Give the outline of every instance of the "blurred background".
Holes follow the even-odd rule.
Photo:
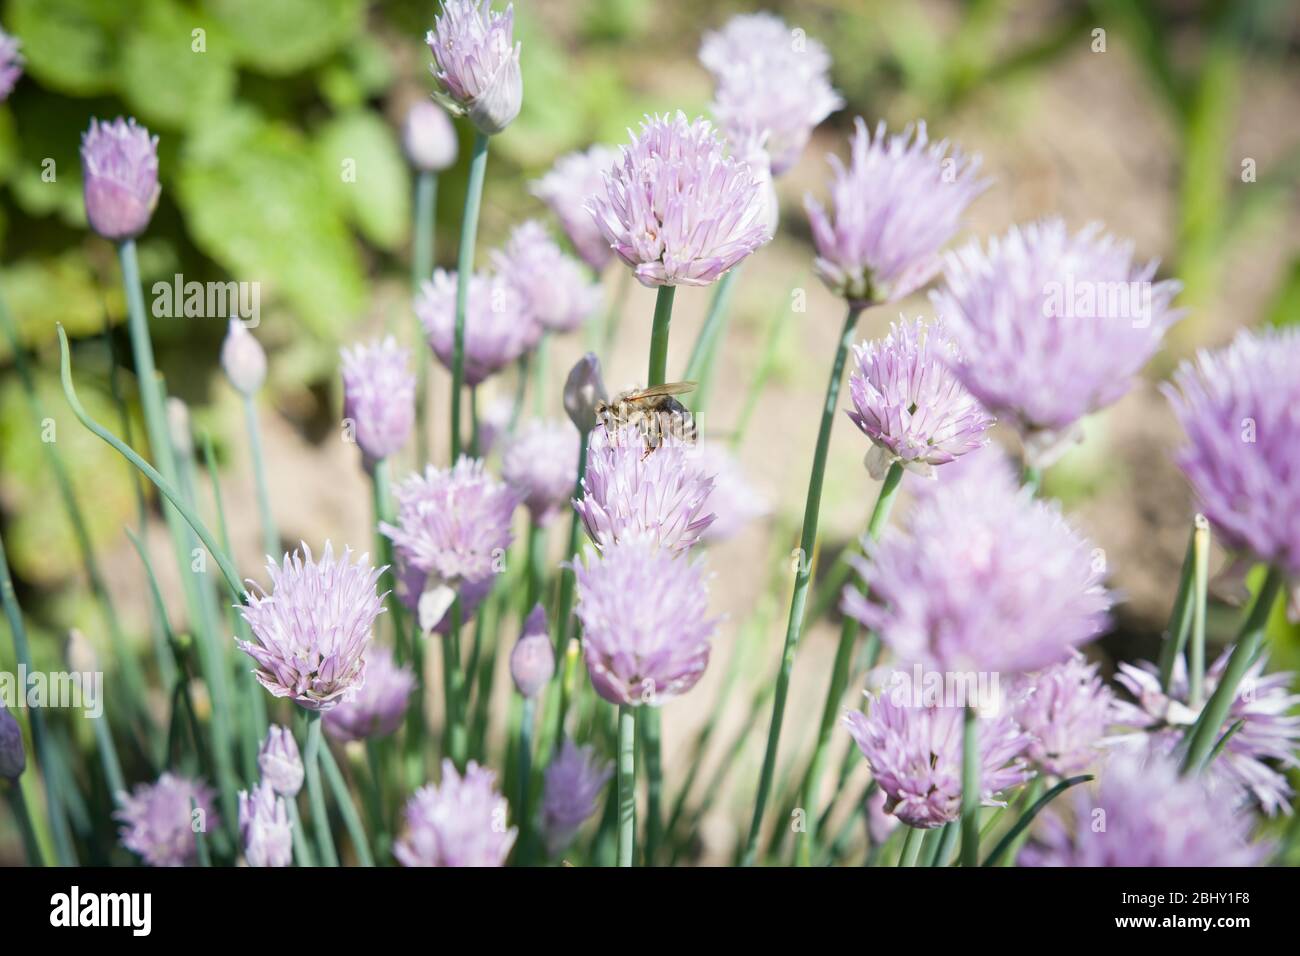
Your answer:
[[[1190,311],[1138,390],[1085,425],[1087,440],[1050,472],[1047,486],[1106,553],[1112,583],[1126,598],[1102,651],[1112,659],[1151,658],[1171,608],[1193,503],[1169,456],[1180,437],[1156,383],[1197,347],[1224,344],[1239,326],[1300,321],[1300,6],[1283,0],[970,0],[696,3],[679,0],[523,0],[514,5],[525,89],[522,115],[491,146],[477,261],[524,218],[549,218],[527,187],[562,153],[599,141],[618,145],[645,112],[707,113],[712,80],[695,59],[702,34],[739,12],[769,9],[828,46],[846,108],[821,126],[797,167],[779,181],[782,227],[738,281],[705,432],[723,438],[748,423],[737,452],[770,513],[764,521],[713,550],[715,609],[728,615],[716,663],[703,685],[665,715],[665,766],[714,704],[726,654],[745,632],[744,677],[760,686],[776,664],[817,414],[842,306],[815,281],[803,194],[826,196],[829,152],[844,153],[854,116],[898,126],[923,117],[932,133],[980,154],[995,181],[966,218],[970,235],[1002,234],[1010,225],[1055,212],[1077,227],[1097,219],[1186,285],[1180,302]],[[129,628],[146,641],[149,597],[122,527],[137,524],[143,490],[115,453],[76,425],[57,386],[56,321],[73,335],[79,392],[93,415],[141,434],[129,374],[112,375],[111,354],[128,355],[120,281],[113,248],[85,229],[78,145],[91,117],[134,116],[160,137],[162,200],[139,249],[145,281],[258,281],[262,316],[256,335],[271,353],[270,382],[261,407],[273,503],[286,542],[370,544],[370,503],[355,447],[339,440],[338,346],[388,330],[413,342],[409,268],[412,179],[395,132],[408,105],[432,89],[423,35],[433,22],[434,2],[339,0],[4,0],[0,25],[21,40],[27,73],[0,113],[0,282],[90,522],[89,532]],[[0,341],[0,522],[38,658],[53,667],[70,626],[101,639],[73,532],[58,502],[8,343]],[[235,549],[245,570],[261,565],[251,469],[240,437],[241,403],[218,371],[223,319],[160,318],[151,324],[161,372],[216,446]],[[861,464],[866,441],[842,420],[837,427],[823,505],[820,576],[862,530],[876,491]],[[788,721],[782,767],[812,741],[836,633],[832,612],[809,632],[798,663]],[[643,371],[654,296],[633,288],[613,349],[601,350],[610,389],[631,385]],[[745,822],[763,741],[756,730],[735,774],[744,792],[702,820],[700,858],[721,860]],[[452,268],[466,172],[463,163],[439,177],[437,262]],[[669,369],[683,370],[710,293],[686,288],[677,298]],[[552,345],[548,413],[560,416],[559,388],[568,365],[601,337],[580,333]],[[1210,640],[1229,632],[1238,587],[1226,575],[1219,580]],[[1300,667],[1300,641],[1280,613],[1274,627],[1276,667]],[[445,462],[447,377],[434,368],[434,455]],[[862,336],[878,335],[897,314],[880,308],[864,317]],[[748,711],[741,695],[727,711],[728,732],[743,734]],[[490,385],[480,407],[514,392],[509,375]],[[923,295],[901,305],[902,312],[930,314]],[[172,561],[156,561],[166,586],[175,585]],[[164,529],[152,522],[153,545],[165,553]],[[339,176],[344,161],[355,161],[355,183]],[[605,276],[611,298],[622,269]]]

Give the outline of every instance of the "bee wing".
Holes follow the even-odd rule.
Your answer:
[[[662,396],[671,396],[689,393],[695,390],[697,383],[692,381],[667,383],[629,392],[623,398],[628,401],[634,401],[647,398]]]

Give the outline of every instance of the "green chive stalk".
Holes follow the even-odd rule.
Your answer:
[[[1203,701],[1205,668],[1205,639],[1207,604],[1210,532],[1208,521],[1199,514],[1194,539],[1194,574],[1191,631],[1187,666],[1188,680],[1188,706],[1194,711],[1198,711]]]
[[[1159,671],[1161,686],[1167,692],[1170,688],[1176,660],[1184,651],[1190,631],[1196,572],[1195,565],[1197,550],[1196,541],[1202,523],[1208,529],[1208,523],[1203,516],[1198,514],[1191,530],[1180,575],[1180,580],[1165,640],[1162,645],[1159,661]]]
[[[325,867],[337,867],[339,863],[331,832],[321,779],[321,758],[322,740],[321,715],[319,711],[308,711],[306,741],[303,750],[303,756],[312,817],[316,836],[317,849]]]
[[[28,865],[35,867],[42,867],[46,865],[20,782],[16,780],[9,785],[8,797],[13,817],[17,823],[21,836]]]
[[[570,637],[576,582],[575,574],[571,564],[579,549],[581,525],[576,509],[571,516],[569,533],[565,553],[565,565],[560,572],[559,595],[557,605],[555,649],[557,661],[563,661]],[[561,679],[553,742],[556,749],[562,744],[569,697],[566,682]],[[581,499],[591,433],[583,432],[580,439],[579,456],[573,498]]]
[[[423,169],[417,175],[414,194],[414,224],[411,283],[413,295],[418,293],[422,284],[431,278],[435,256],[435,224],[436,218],[437,174]],[[428,416],[428,383],[431,361],[422,326],[417,317],[415,324],[415,347],[413,352],[417,365],[417,408],[416,444],[417,466],[429,461]]]
[[[1213,693],[1185,738],[1186,751],[1182,767],[1183,774],[1202,771],[1220,735],[1220,730],[1229,713],[1239,685],[1261,648],[1272,608],[1282,590],[1285,582],[1284,575],[1275,567],[1270,567],[1249,614],[1242,627],[1225,669]]]
[[[980,773],[978,739],[978,718],[973,708],[967,705],[963,720],[962,785],[960,808],[961,861],[963,867],[978,867],[980,834],[979,822],[980,796]]]
[[[698,411],[707,403],[720,343],[725,335],[734,287],[740,272],[740,267],[736,266],[726,273],[717,284],[705,319],[692,350],[685,375],[685,380],[696,381],[699,385],[691,404]]]
[[[327,744],[322,743],[319,749],[319,759],[351,840],[360,866],[369,868],[375,865],[366,833],[344,777]]]
[[[617,791],[617,821],[618,827],[617,850],[617,866],[630,868],[633,864],[635,851],[636,807],[636,710],[632,705],[620,704],[618,708]]]
[[[925,831],[904,824],[906,829],[904,841],[899,860],[898,866],[909,868],[917,866],[924,838]]]
[[[862,305],[850,304],[837,345],[823,407],[805,507],[797,572],[780,669],[778,673],[770,727],[754,810],[742,860],[745,866],[753,865],[756,860],[764,813],[771,791],[789,683],[803,623],[804,610],[812,577],[812,556],[816,543],[821,497],[832,428],[836,411],[844,366]]]
[[[253,396],[245,394],[243,398],[247,436],[254,470],[258,507],[263,537],[263,546],[266,554],[272,558],[279,558],[281,551],[280,541],[271,505],[261,438],[260,425],[255,402]]]
[[[451,460],[453,464],[459,458],[462,446],[460,433],[462,392],[464,384],[464,353],[465,323],[470,283],[474,266],[474,252],[488,152],[489,137],[481,132],[476,132],[471,154],[467,187],[458,254],[457,291],[453,346],[453,374],[450,417]]]

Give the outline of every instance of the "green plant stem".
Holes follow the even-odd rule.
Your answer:
[[[1204,521],[1203,516],[1198,515],[1190,533],[1180,574],[1180,580],[1165,639],[1162,645],[1159,660],[1159,671],[1161,686],[1167,692],[1170,687],[1177,659],[1183,653],[1190,630],[1196,573],[1195,564],[1197,549],[1196,544],[1200,523]]]
[[[922,846],[925,831],[904,824],[906,831],[900,856],[898,866],[907,868],[916,867]]]
[[[322,740],[321,715],[319,711],[309,711],[307,715],[306,739],[303,754],[307,785],[318,851],[325,867],[337,867],[339,863],[331,832],[321,779],[321,758]]]
[[[310,868],[315,867],[315,862],[303,826],[298,807],[297,796],[290,798],[286,798],[292,829],[292,836],[294,857],[299,867]]]
[[[603,351],[606,356],[610,354],[615,343],[622,315],[633,281],[633,275],[630,269],[619,268],[615,291],[610,307],[605,317],[603,336]]]
[[[667,357],[672,309],[675,293],[675,286],[659,286],[654,314],[651,338],[647,387],[663,384],[666,380]]]
[[[812,576],[812,555],[816,542],[822,490],[831,434],[846,357],[862,307],[855,304],[850,305],[837,345],[824,401],[804,512],[799,559],[780,668],[778,675],[767,744],[743,861],[747,867],[755,862],[765,809],[771,791],[789,683],[803,623],[803,615]]]
[[[464,351],[465,323],[470,283],[474,264],[474,252],[488,152],[488,135],[476,131],[471,154],[458,254],[457,296],[454,327],[450,435],[452,464],[459,458],[462,446],[460,433],[462,392],[464,383]]]
[[[618,798],[618,825],[617,862],[619,867],[629,867],[633,865],[635,849],[636,809],[636,708],[622,703],[618,708],[617,790]]]
[[[464,770],[466,758],[467,740],[463,709],[462,691],[465,683],[462,668],[460,647],[461,613],[460,603],[458,598],[452,605],[449,612],[451,616],[448,634],[443,637],[444,690],[446,694],[444,751],[460,771]]]
[[[655,866],[663,837],[661,738],[661,708],[647,706],[640,720],[646,768],[647,790],[644,859],[645,866]]]
[[[780,309],[774,310],[767,324],[762,355],[748,387],[742,409],[730,439],[733,450],[742,445],[760,397],[777,364],[780,351],[784,321],[789,312],[789,305],[793,292],[792,288],[784,299]]]
[[[716,284],[707,314],[693,347],[685,374],[685,380],[698,382],[698,387],[690,404],[695,411],[700,412],[707,403],[710,394],[717,354],[730,317],[730,304],[741,267],[736,266],[724,275]]]
[[[531,698],[523,698],[517,745],[518,773],[517,801],[518,813],[516,819],[519,830],[519,845],[518,858],[521,863],[527,864],[530,851],[531,833],[531,810],[530,806],[532,770],[533,734],[535,719],[535,700]]]
[[[206,833],[205,824],[194,830],[197,860],[200,867],[212,867],[212,862]],[[191,820],[198,807],[196,799],[191,795],[190,800],[190,806]]]
[[[1285,577],[1276,567],[1270,567],[1249,614],[1241,629],[1236,644],[1215,689],[1186,738],[1186,752],[1182,766],[1182,773],[1199,772],[1207,765],[1209,756],[1220,735],[1220,730],[1231,709],[1239,685],[1261,648],[1272,607],[1283,588]]]
[[[35,867],[45,867],[45,862],[22,788],[19,781],[15,780],[8,785],[11,810],[20,832],[28,865]]]
[[[260,425],[255,402],[251,395],[244,395],[245,420],[249,446],[254,471],[259,514],[263,537],[263,546],[267,556],[277,560],[280,556],[280,542],[271,505],[261,438]]]
[[[849,670],[858,633],[858,622],[846,613],[842,621],[840,639],[821,718],[816,746],[804,781],[803,794],[803,806],[807,813],[807,830],[799,834],[796,858],[800,866],[811,865],[813,847],[817,838],[817,815],[815,811],[822,773],[828,756],[832,734],[849,677]],[[887,472],[868,523],[867,536],[872,541],[879,540],[893,507],[903,476],[903,468],[900,462],[894,462]]]
[[[995,867],[1010,850],[1012,863],[1022,841],[1021,839],[1036,816],[1059,795],[1075,785],[1092,780],[1093,776],[1088,773],[1060,781],[1042,796],[1036,799],[995,846],[983,862],[982,867]]]
[[[411,263],[412,269],[411,279],[412,293],[417,295],[422,284],[431,278],[435,256],[435,222],[437,187],[438,182],[436,173],[422,170],[417,175],[414,194],[414,226]],[[417,319],[414,324],[415,340],[414,349],[417,365],[417,400],[416,451],[418,468],[429,460],[428,409],[428,383],[431,360],[422,325]]]
[[[43,710],[39,707],[27,708],[33,743],[44,780],[44,786],[50,829],[59,866],[76,866],[77,859],[72,842],[66,807],[60,796],[60,789],[53,780],[55,763],[54,746]],[[13,584],[2,537],[0,538],[0,601],[3,605],[14,645],[15,659],[29,673],[36,673],[22,615]]]
[[[557,605],[555,650],[557,661],[564,660],[571,632],[576,579],[571,563],[575,558],[579,549],[581,525],[576,509],[571,515],[569,532],[565,553],[565,564],[560,571],[559,597]],[[564,729],[569,700],[569,696],[562,672],[556,675],[560,680],[560,691],[553,742],[557,750],[564,738]],[[581,436],[573,498],[580,499],[582,495],[590,436],[590,432],[584,432]]]
[[[980,792],[980,775],[978,737],[978,718],[973,708],[967,705],[964,716],[963,727],[961,814],[961,861],[963,867],[978,867],[980,832],[979,826]]]
[[[1188,705],[1192,711],[1198,711],[1203,701],[1204,692],[1206,627],[1210,531],[1208,522],[1202,515],[1198,515],[1194,536],[1194,573],[1191,630],[1187,667],[1188,681]]]
[[[388,459],[382,459],[373,463],[371,470],[373,505],[375,519],[376,551],[379,563],[388,567],[381,576],[380,589],[387,593],[386,602],[394,633],[394,640],[398,662],[403,663],[410,652],[405,646],[403,621],[404,609],[397,597],[395,584],[393,544],[390,538],[379,530],[380,522],[392,522],[395,516],[391,485],[391,469]]]
[[[365,830],[345,779],[328,746],[323,743],[319,749],[319,759],[353,845],[360,865],[369,868],[375,865]]]

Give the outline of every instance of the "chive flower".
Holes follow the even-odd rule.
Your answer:
[[[341,370],[344,386],[344,417],[352,426],[354,438],[368,461],[373,462],[387,458],[399,451],[409,439],[415,423],[416,375],[410,370],[408,350],[399,346],[391,335],[382,340],[341,350]]]
[[[449,759],[442,762],[442,781],[440,785],[426,785],[411,797],[405,808],[406,834],[394,845],[394,857],[405,867],[498,867],[504,865],[517,836],[517,829],[507,826],[508,802],[495,790],[495,773],[471,760],[462,777]]]
[[[91,229],[104,238],[116,242],[135,238],[147,228],[161,193],[158,178],[157,138],[134,120],[120,117],[110,123],[92,119],[89,130],[82,136],[81,153],[85,209]]]
[[[405,718],[410,698],[418,685],[412,668],[397,663],[392,650],[385,646],[375,644],[368,650],[366,684],[349,700],[328,712],[323,719],[324,730],[334,739],[345,742],[382,738],[396,733]]]
[[[486,136],[501,133],[518,114],[522,103],[521,45],[513,40],[513,6],[508,4],[504,12],[492,12],[490,0],[443,0],[442,13],[435,18],[435,26],[425,37],[435,61],[431,69],[440,87],[433,95],[448,111],[458,116],[467,116],[475,127]]]
[[[119,794],[120,808],[113,815],[122,825],[118,832],[123,846],[143,859],[147,865],[157,867],[176,867],[192,865],[197,859],[196,835],[200,828],[209,834],[218,831],[220,821],[214,807],[215,791],[199,780],[164,772],[154,784],[139,784],[129,793]]]
[[[561,156],[546,174],[532,183],[531,190],[554,214],[576,252],[593,271],[599,275],[613,258],[613,252],[586,206],[589,199],[604,192],[604,174],[617,163],[618,153],[610,147],[597,144],[586,149]]]

